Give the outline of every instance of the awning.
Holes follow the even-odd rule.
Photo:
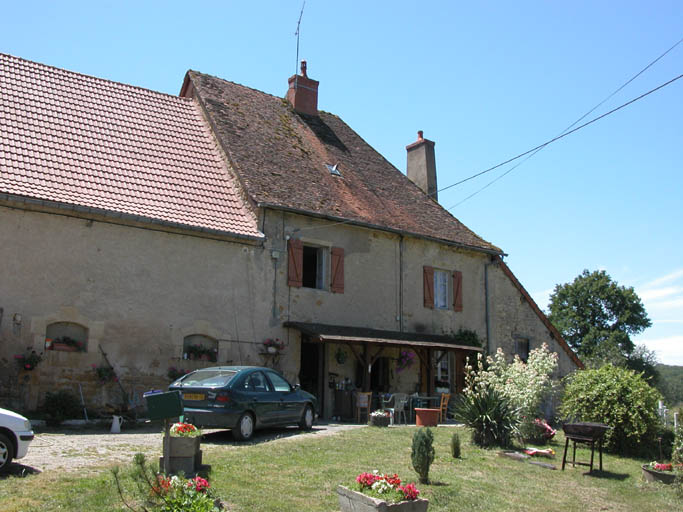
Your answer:
[[[483,352],[483,348],[479,347],[459,344],[454,336],[419,333],[411,333],[344,326],[285,321],[283,326],[296,329],[310,337],[312,341],[342,343],[367,343],[380,344],[386,346],[409,346],[423,348],[429,348],[441,350],[461,350]]]

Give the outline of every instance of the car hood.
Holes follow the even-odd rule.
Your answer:
[[[26,424],[27,418],[19,414],[12,411],[6,409],[0,408],[0,426],[5,426],[10,428],[14,430],[23,430]]]

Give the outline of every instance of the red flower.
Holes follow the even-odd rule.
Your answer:
[[[370,487],[381,478],[377,475],[369,473],[361,473],[355,480],[360,484],[362,488]]]
[[[406,500],[412,501],[417,499],[420,493],[413,483],[411,483],[399,488],[403,493]]]
[[[656,463],[654,467],[655,470],[664,471],[671,471],[673,470],[673,466],[672,464]]]
[[[198,492],[205,492],[210,486],[209,482],[205,479],[199,476],[198,476],[193,479],[189,480],[187,486],[193,488]]]

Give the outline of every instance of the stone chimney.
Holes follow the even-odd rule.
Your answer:
[[[436,201],[438,200],[437,193],[437,185],[435,159],[434,142],[423,138],[423,130],[418,131],[418,140],[410,145],[406,146],[407,154],[407,176],[412,181],[421,189]]]
[[[310,115],[318,115],[317,101],[318,99],[318,88],[319,82],[311,79],[307,76],[307,65],[305,60],[301,60],[301,75],[294,75],[288,79],[289,84],[289,88],[286,95],[286,98],[297,112]]]

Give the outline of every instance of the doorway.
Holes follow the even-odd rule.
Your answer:
[[[301,353],[301,360],[299,378],[301,388],[317,397],[319,414],[323,417],[325,409],[325,380],[324,349],[325,345],[322,343],[311,342],[307,336],[302,334]]]

